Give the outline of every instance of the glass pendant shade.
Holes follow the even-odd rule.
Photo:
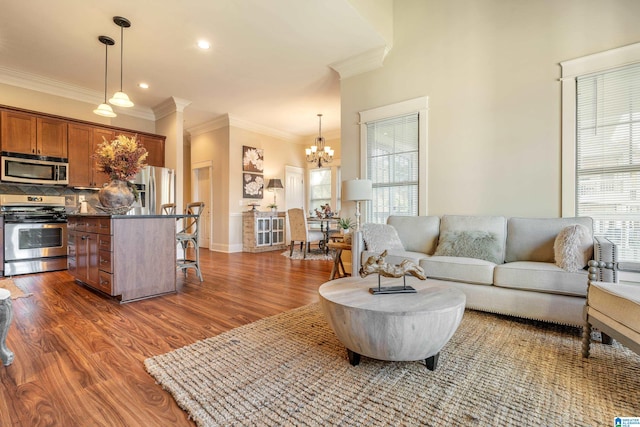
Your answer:
[[[109,99],[109,103],[120,107],[132,107],[134,104],[129,98],[127,94],[123,92],[120,91],[115,93],[111,99]]]
[[[92,111],[96,114],[105,117],[114,117],[118,116],[113,112],[111,106],[106,103],[102,103],[94,110]]]
[[[112,109],[107,103],[107,91],[108,53],[108,46],[111,46],[115,44],[114,40],[107,36],[99,36],[98,38],[99,42],[105,45],[105,58],[104,87],[104,102],[92,111],[97,115],[105,117],[115,117],[117,116]]]

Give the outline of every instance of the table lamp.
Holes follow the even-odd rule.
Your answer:
[[[365,201],[372,200],[372,181],[367,179],[355,179],[351,180],[343,181],[343,189],[342,196],[345,201],[356,201],[356,211],[355,215],[356,219],[356,231],[360,231],[360,202]]]
[[[280,179],[270,179],[267,185],[267,189],[268,191],[272,191],[274,194],[274,198],[273,205],[277,207],[276,198],[276,190],[278,189],[282,189],[284,188],[282,183]]]

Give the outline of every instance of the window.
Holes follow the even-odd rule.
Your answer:
[[[576,215],[594,217],[594,234],[606,236],[619,245],[619,260],[640,261],[640,184],[640,63],[577,78],[577,190]]]
[[[365,203],[364,214],[365,222],[385,223],[389,215],[417,216],[426,214],[427,202],[427,117],[428,99],[423,97],[360,113],[361,119],[361,150],[363,154],[361,175],[372,181],[373,193],[373,201]]]
[[[332,181],[331,177],[332,173],[330,168],[323,168],[321,169],[312,169],[309,171],[310,193],[310,202],[309,207],[312,212],[317,208],[319,209],[321,205],[330,204],[331,206],[332,190]]]
[[[418,216],[418,179],[419,162],[418,113],[413,113],[408,115],[367,123],[367,178],[372,180],[373,194],[373,199],[367,212],[366,222],[385,223],[388,216],[393,215]]]
[[[563,71],[563,216],[591,216],[594,220],[594,234],[610,238],[618,245],[620,261],[640,261],[640,164],[640,43],[562,63]]]

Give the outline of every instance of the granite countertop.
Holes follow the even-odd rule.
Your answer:
[[[103,213],[96,212],[94,213],[70,213],[66,215],[69,217],[108,217],[114,219],[141,219],[164,218],[169,218],[178,219],[188,217],[195,217],[198,215],[172,214],[158,214],[122,215]]]

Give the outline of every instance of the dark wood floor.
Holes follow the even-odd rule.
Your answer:
[[[143,362],[146,358],[166,352],[250,322],[316,301],[318,287],[328,279],[331,269],[331,261],[297,261],[281,256],[279,251],[257,254],[240,253],[224,254],[203,250],[201,254],[204,282],[200,283],[191,269],[186,279],[178,272],[178,293],[125,304],[100,295],[74,282],[66,271],[19,276],[13,278],[20,287],[35,295],[13,301],[14,317],[7,341],[8,346],[15,354],[15,362],[7,367],[0,366],[0,426],[189,426],[193,425],[167,392],[163,391],[145,371]]]

